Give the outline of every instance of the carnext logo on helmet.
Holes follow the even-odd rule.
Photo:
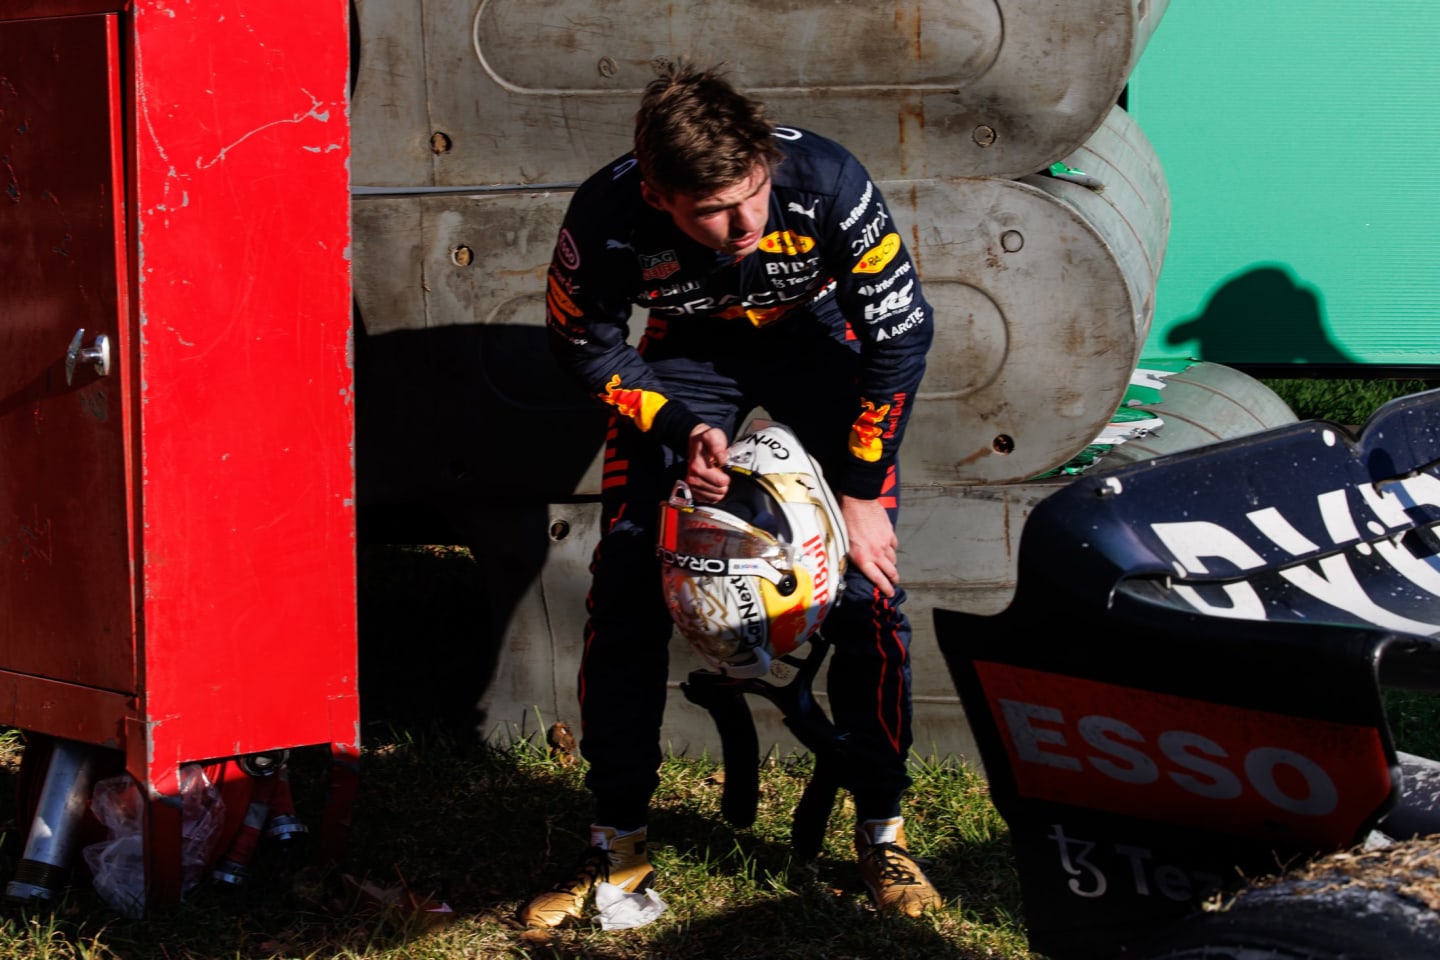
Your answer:
[[[771,450],[774,457],[779,460],[787,460],[790,456],[790,450],[777,438],[763,433],[755,434],[754,440],[757,445],[763,446]]]
[[[753,447],[764,447],[770,450],[775,460],[788,460],[791,454],[789,449],[781,439],[763,431],[745,437],[730,454],[730,462],[732,466],[749,467],[753,465],[755,451],[746,448]]]
[[[756,597],[749,584],[748,578],[739,576],[731,576],[728,581],[735,594],[743,633],[751,640],[753,645],[763,642],[765,631],[765,619],[761,611]]]

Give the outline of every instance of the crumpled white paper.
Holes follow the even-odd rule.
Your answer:
[[[599,913],[602,928],[607,931],[637,928],[650,924],[666,910],[666,904],[652,888],[638,893],[627,893],[620,887],[602,880],[595,888],[596,906]]]

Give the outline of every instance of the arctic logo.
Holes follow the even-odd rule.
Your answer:
[[[892,327],[888,331],[881,329],[876,336],[876,340],[879,341],[897,337],[924,323],[925,315],[923,308],[917,308],[900,323]]]
[[[868,207],[873,193],[873,182],[867,181],[866,187],[860,199],[850,211],[840,225],[841,230],[849,230],[863,215]]]
[[[914,279],[902,287],[889,293],[877,304],[866,304],[864,311],[864,318],[867,323],[875,323],[888,318],[908,309],[913,299],[912,291],[914,286]]]
[[[789,202],[787,206],[787,211],[798,213],[814,220],[816,214],[816,209],[818,205],[818,199],[813,201],[808,209],[793,201]]]
[[[581,260],[578,249],[568,228],[562,228],[557,241],[557,257],[562,265],[567,269],[574,270],[580,266]]]

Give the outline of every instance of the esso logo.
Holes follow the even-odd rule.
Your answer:
[[[999,703],[1009,737],[1021,762],[1079,771],[1088,768],[1119,783],[1145,785],[1157,783],[1162,777],[1194,796],[1217,800],[1234,800],[1250,789],[1266,802],[1281,810],[1305,816],[1324,816],[1334,811],[1339,801],[1335,781],[1315,760],[1293,749],[1271,746],[1254,747],[1237,758],[1213,739],[1193,731],[1164,730],[1151,742],[1132,725],[1115,717],[1092,713],[1073,720],[1078,742],[1072,743],[1063,731],[1069,724],[1062,710],[1042,705],[1002,699]]]
[[[1352,844],[1365,823],[1387,800],[1394,786],[1380,732],[1373,727],[1275,713],[979,660],[974,665],[1012,769],[1017,791],[1025,797],[1217,831],[1335,846]]]

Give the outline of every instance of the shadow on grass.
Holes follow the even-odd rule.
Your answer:
[[[645,930],[606,933],[589,924],[553,933],[521,931],[511,919],[523,900],[561,875],[587,842],[592,805],[579,768],[524,744],[502,752],[429,730],[402,732],[368,750],[342,867],[321,874],[261,844],[249,885],[236,891],[203,884],[181,906],[141,921],[119,918],[79,877],[50,916],[11,914],[0,931],[0,954],[21,958],[63,955],[130,958],[412,956],[687,957],[964,956],[960,926],[1013,923],[1018,898],[1007,877],[1008,844],[1003,836],[948,840],[929,849],[927,872],[953,908],[938,920],[885,919],[869,908],[849,843],[849,810],[836,807],[825,855],[812,867],[793,865],[786,834],[792,805],[807,768],[765,777],[761,823],[738,830],[718,816],[720,787],[705,780],[714,767],[702,762],[666,765],[689,779],[684,785],[662,784],[651,826],[661,893],[673,910]],[[344,882],[346,875],[379,888],[405,889],[453,908],[454,922],[431,932],[410,911],[377,911]],[[306,748],[291,757],[301,819],[318,824],[328,754]]]
[[[494,921],[501,940],[508,939],[499,926],[520,900],[539,887],[548,866],[542,848],[552,839],[567,860],[574,852],[569,826],[588,823],[589,798],[578,779],[542,755],[520,762],[491,749],[458,744],[444,732],[408,733],[366,752],[356,804],[341,865],[322,869],[266,840],[258,846],[246,884],[237,888],[202,881],[177,908],[156,910],[144,921],[121,917],[101,900],[79,870],[61,897],[48,911],[9,909],[0,920],[0,955],[19,958],[55,956],[57,943],[70,944],[64,955],[137,958],[385,955],[426,932],[424,918],[363,895],[360,884],[388,892],[408,891],[452,907],[456,921]],[[329,752],[304,747],[291,755],[292,779],[300,818],[314,829],[320,823]],[[0,784],[13,797],[14,772],[5,773]],[[453,955],[476,955],[458,946]]]
[[[56,956],[172,960],[218,957],[467,957],[686,957],[961,956],[959,926],[1011,922],[1019,898],[1006,873],[1009,850],[1003,836],[962,837],[936,827],[927,870],[948,901],[964,904],[936,921],[883,920],[868,907],[851,846],[849,812],[837,806],[823,858],[812,869],[792,865],[787,822],[808,775],[807,761],[791,761],[762,777],[761,822],[739,830],[720,817],[720,780],[706,760],[668,765],[650,822],[661,891],[673,910],[644,930],[607,933],[590,924],[552,934],[518,930],[512,917],[524,900],[562,875],[586,844],[593,808],[580,768],[523,741],[502,752],[477,741],[475,704],[495,663],[488,642],[488,615],[474,607],[483,575],[463,551],[444,547],[365,547],[360,562],[360,661],[363,767],[342,864],[322,872],[262,842],[248,884],[237,890],[202,884],[179,906],[137,921],[119,917],[78,874],[59,903],[43,915],[10,911],[0,918],[0,956],[25,960]],[[300,818],[315,831],[321,822],[330,755],[326,749],[306,747],[292,751],[292,780]],[[411,911],[377,909],[356,891],[361,882],[391,893],[403,889],[453,909],[453,922],[428,931]],[[0,820],[15,818],[16,770],[0,764]],[[950,820],[960,815],[919,796],[911,817]],[[18,859],[13,828],[5,852]]]

